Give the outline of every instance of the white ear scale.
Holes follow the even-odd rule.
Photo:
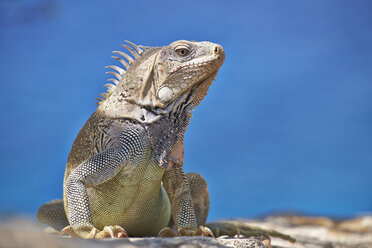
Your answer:
[[[173,97],[173,92],[171,88],[167,86],[165,86],[159,89],[157,94],[159,99],[163,102],[169,102]]]

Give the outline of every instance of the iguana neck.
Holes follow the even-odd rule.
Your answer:
[[[152,142],[154,154],[159,166],[165,169],[169,169],[169,163],[172,150],[177,141],[183,141],[184,135],[189,123],[191,116],[189,111],[183,111],[176,113],[172,113],[169,115],[163,115],[156,121],[154,123],[145,125],[147,131],[149,135]]]
[[[153,141],[153,145],[156,159],[161,167],[165,169],[169,169],[172,150],[176,143],[179,141],[183,142],[184,135],[187,129],[192,116],[191,113],[204,97],[215,75],[212,75],[212,77],[194,88],[187,94],[184,95],[182,101],[178,105],[174,105],[170,112],[166,112],[162,114],[159,113],[160,118],[150,125],[146,125],[146,129],[148,130],[150,136]],[[154,111],[160,111],[159,109]]]

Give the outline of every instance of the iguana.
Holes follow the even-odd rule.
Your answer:
[[[205,224],[209,209],[209,195],[206,181],[197,173],[183,173],[183,138],[191,117],[191,111],[199,104],[206,94],[225,58],[224,49],[219,45],[207,41],[200,42],[180,40],[163,47],[152,47],[138,46],[128,41],[123,45],[132,56],[120,51],[112,52],[123,57],[112,56],[126,68],[111,65],[107,67],[116,71],[108,71],[117,78],[108,80],[115,84],[107,84],[108,91],[100,95],[99,105],[77,135],[69,155],[65,172],[63,188],[63,200],[55,200],[41,206],[37,215],[39,221],[73,237],[95,238],[138,236],[158,236],[192,235],[213,236],[242,234],[246,236],[257,235],[272,235],[293,241],[289,236],[272,231],[268,231],[234,223],[217,223]]]

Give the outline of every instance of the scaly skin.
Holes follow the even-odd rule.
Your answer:
[[[191,116],[191,112],[204,97],[224,60],[224,52],[221,46],[208,42],[176,41],[168,46],[151,48],[136,45],[128,42],[133,47],[125,46],[134,58],[120,52],[113,52],[126,58],[113,57],[122,63],[126,70],[113,66],[108,66],[118,72],[109,72],[119,79],[110,79],[116,85],[108,85],[109,91],[101,95],[99,106],[81,129],[72,146],[65,172],[63,202],[59,200],[48,203],[39,208],[38,219],[58,230],[75,237],[88,238],[139,236],[157,236],[193,235],[214,236],[210,228],[204,227],[209,208],[209,195],[206,182],[199,174],[193,173],[185,174],[182,169],[183,161],[183,138]],[[212,227],[218,235],[231,235],[242,227],[213,224]],[[269,233],[255,230],[254,235],[266,235]]]

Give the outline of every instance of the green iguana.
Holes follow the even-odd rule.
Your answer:
[[[210,42],[200,42],[180,40],[163,47],[151,47],[137,46],[130,42],[123,46],[130,52],[132,56],[120,51],[112,52],[123,57],[112,57],[121,62],[125,69],[115,66],[106,66],[116,71],[108,72],[118,79],[108,79],[116,84],[107,84],[108,89],[107,93],[102,94],[98,107],[82,128],[74,141],[66,166],[63,189],[63,200],[55,200],[41,206],[37,215],[40,222],[47,224],[57,230],[74,237],[93,238],[137,236],[160,236],[191,235],[213,236],[241,234],[245,236],[270,235],[293,241],[289,236],[273,231],[269,231],[229,222],[205,224],[209,209],[209,195],[206,182],[198,173],[183,173],[183,138],[191,117],[191,112],[205,96],[225,58],[224,50],[221,46]]]

